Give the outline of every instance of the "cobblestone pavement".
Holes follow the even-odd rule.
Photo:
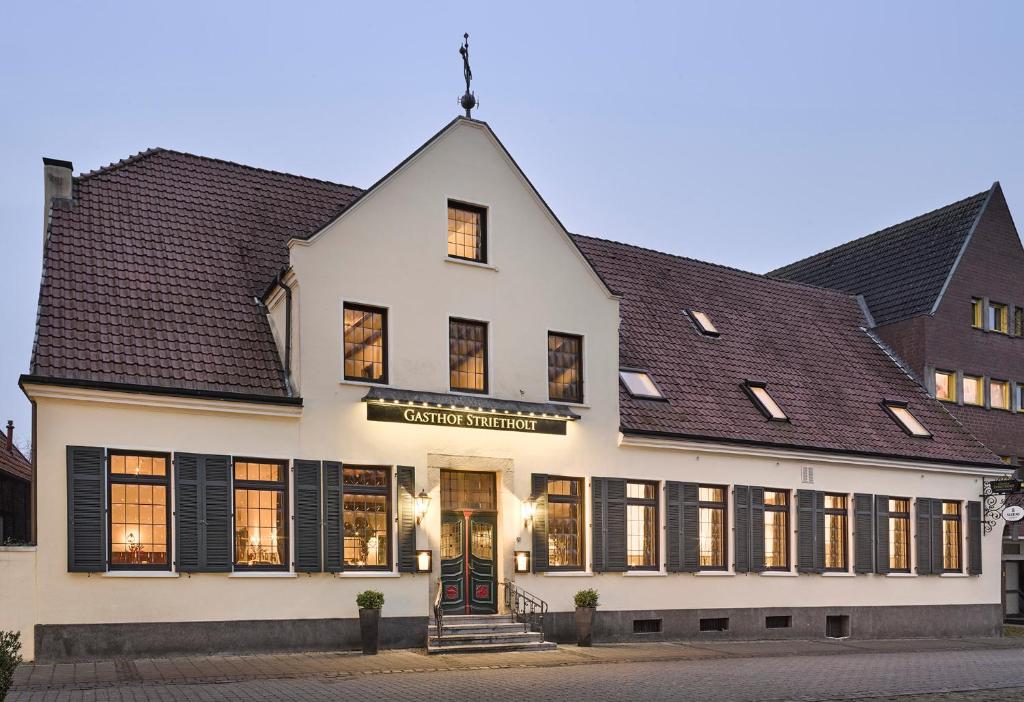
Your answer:
[[[442,698],[453,701],[526,699],[537,702],[571,700],[684,700],[749,702],[869,699],[878,702],[974,702],[1024,700],[1024,649],[1019,641],[958,641],[892,642],[783,642],[748,644],[657,644],[595,647],[587,650],[565,645],[554,653],[427,656],[418,651],[395,651],[372,657],[336,653],[160,659],[51,666],[22,666],[9,701],[106,701],[177,700],[228,701],[368,699],[377,701]]]

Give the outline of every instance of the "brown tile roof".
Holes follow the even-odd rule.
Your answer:
[[[772,271],[769,275],[864,296],[876,324],[881,325],[931,312],[967,239],[997,183],[989,190]]]
[[[648,369],[668,401],[634,399],[624,388],[620,390],[620,423],[624,432],[791,446],[854,453],[995,465],[997,459],[896,363],[863,327],[865,321],[856,299],[848,295],[592,237],[576,236],[575,240],[595,268],[621,296],[620,365]],[[909,401],[911,410],[934,435],[934,439],[916,439],[905,434],[880,406],[883,399]],[[747,396],[742,386],[746,380],[764,382],[792,422],[768,422]],[[700,335],[684,312],[687,308],[706,312],[722,334],[717,338]]]
[[[55,203],[46,250],[31,374],[35,376],[93,383],[112,383],[283,398],[288,392],[270,328],[256,299],[288,262],[287,239],[326,224],[362,191],[356,188],[163,149],[153,149],[74,179],[74,202]]]
[[[27,480],[31,480],[32,474],[32,467],[30,462],[13,442],[8,448],[7,434],[1,426],[0,429],[0,472],[4,472],[10,475]]]

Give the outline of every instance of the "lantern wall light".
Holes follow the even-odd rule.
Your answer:
[[[514,572],[518,574],[523,573],[529,573],[531,569],[530,567],[531,555],[530,551],[514,551]]]
[[[530,525],[534,517],[535,511],[535,503],[533,499],[528,499],[522,503],[522,512],[524,527],[525,528]]]
[[[421,491],[415,499],[416,524],[420,524],[423,518],[427,513],[431,499],[429,495],[425,491],[421,489]]]
[[[421,573],[432,573],[432,550],[416,550],[416,572]]]

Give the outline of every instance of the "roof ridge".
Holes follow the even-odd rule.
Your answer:
[[[772,277],[788,272],[814,259],[839,251],[849,249],[866,240],[883,234],[897,228],[906,226],[923,219],[931,217],[944,210],[950,209],[976,199],[987,197],[998,184],[998,180],[991,186],[985,190],[926,212],[890,225],[883,228],[810,255],[770,271],[766,275]]]
[[[740,274],[745,276],[774,284],[788,285],[826,293],[839,297],[854,299],[855,295],[836,289],[783,278],[776,278],[770,275],[753,272],[727,265],[667,252],[639,245],[617,241],[602,237],[574,233],[570,236],[599,241],[657,254],[702,265],[707,267]]]
[[[306,176],[284,171],[259,167],[233,161],[165,147],[151,147],[126,158],[99,168],[80,174],[78,178],[87,178],[108,173],[156,154],[163,153],[178,155],[203,161],[221,164],[258,172],[346,188],[362,192],[360,187],[325,179]]]

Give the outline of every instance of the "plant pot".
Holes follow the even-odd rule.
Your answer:
[[[374,655],[378,654],[380,629],[380,609],[367,609],[359,608],[359,614],[362,649],[362,653],[366,655]]]
[[[578,646],[585,647],[590,647],[592,644],[592,627],[595,608],[589,607],[577,607],[575,610],[575,623],[577,642]]]

